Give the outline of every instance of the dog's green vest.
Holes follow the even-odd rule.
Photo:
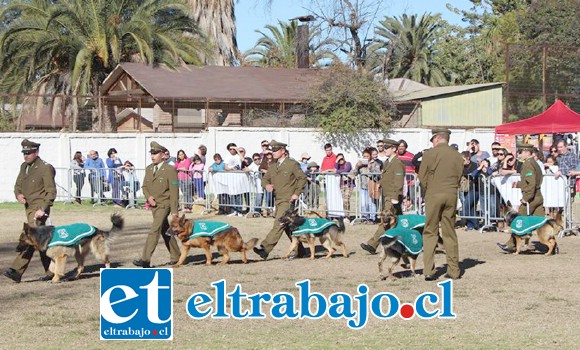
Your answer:
[[[510,226],[514,234],[520,236],[530,235],[533,231],[543,226],[549,219],[545,217],[537,216],[517,216],[512,222]]]
[[[190,239],[198,237],[212,237],[219,233],[232,227],[232,226],[226,223],[221,222],[209,221],[195,221],[192,229],[192,233],[189,237]]]
[[[336,222],[330,220],[319,218],[307,218],[303,224],[296,230],[292,232],[292,236],[297,236],[303,234],[316,234],[321,232],[327,228],[331,226],[338,226]]]
[[[397,241],[402,244],[409,253],[414,255],[418,255],[422,251],[423,245],[423,241],[421,233],[413,229],[394,228],[386,231],[383,235],[390,238],[401,237]]]
[[[398,219],[397,226],[394,228],[407,229],[414,229],[423,228],[425,225],[425,216],[423,215],[414,214],[411,214],[407,215],[398,215]]]
[[[85,223],[77,223],[63,226],[55,226],[54,229],[52,238],[47,247],[62,246],[72,246],[78,243],[82,239],[90,236],[94,234],[96,230],[96,228],[92,226]]]

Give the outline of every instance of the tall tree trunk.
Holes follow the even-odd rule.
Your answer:
[[[237,48],[234,5],[234,0],[187,0],[191,6],[191,14],[203,33],[204,33],[215,47],[215,55],[212,57],[204,57],[205,64],[212,65],[228,66],[233,65],[237,62]]]

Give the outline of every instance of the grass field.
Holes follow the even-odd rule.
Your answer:
[[[559,239],[560,255],[546,257],[538,252],[544,249],[537,244],[537,250],[517,256],[501,254],[495,242],[504,242],[507,237],[502,233],[484,233],[458,231],[461,263],[465,272],[463,278],[454,282],[453,308],[458,318],[454,320],[422,320],[416,317],[406,322],[398,317],[388,320],[371,318],[364,329],[357,331],[348,328],[345,320],[275,320],[268,318],[261,320],[191,320],[184,309],[189,295],[199,292],[213,293],[212,282],[225,278],[231,291],[233,284],[240,283],[246,293],[287,291],[296,294],[295,282],[309,278],[312,290],[328,296],[334,292],[356,293],[357,285],[364,283],[370,287],[370,295],[387,291],[396,294],[402,302],[412,302],[420,293],[431,291],[440,294],[437,284],[403,274],[401,279],[380,282],[377,267],[378,256],[370,256],[359,247],[377,228],[372,225],[348,225],[344,239],[351,254],[348,259],[338,255],[330,260],[320,259],[323,253],[318,253],[316,261],[301,259],[286,261],[277,258],[287,249],[288,241],[284,236],[267,261],[263,261],[251,251],[248,265],[241,264],[239,254],[233,253],[233,262],[226,266],[205,266],[202,250],[193,250],[186,266],[174,270],[174,340],[170,342],[105,342],[99,340],[99,263],[91,254],[86,263],[86,276],[80,280],[53,284],[36,281],[43,273],[39,259],[34,257],[20,284],[16,284],[4,277],[0,277],[1,326],[0,349],[76,349],[153,349],[164,348],[187,349],[306,349],[402,349],[406,348],[487,349],[555,348],[576,349],[580,341],[580,309],[578,264],[580,255],[580,237],[573,236]],[[116,238],[111,251],[112,262],[117,266],[132,267],[131,261],[139,257],[152,219],[150,212],[140,209],[122,211],[126,221],[126,230]],[[25,217],[21,205],[1,204],[0,209],[0,267],[8,268],[15,256],[14,247]],[[113,208],[63,205],[59,203],[51,214],[53,224],[62,225],[74,222],[86,222],[108,231]],[[258,219],[207,217],[237,226],[245,240],[253,237],[264,238],[273,223],[273,219]],[[170,258],[164,246],[160,244],[153,257],[153,265],[164,265]],[[436,262],[441,267],[445,261],[444,255],[437,255]],[[68,260],[67,270],[72,270],[76,265],[73,258]],[[422,257],[417,266],[422,271]]]

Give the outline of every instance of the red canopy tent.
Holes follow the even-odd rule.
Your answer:
[[[548,134],[574,132],[580,132],[580,114],[570,109],[560,100],[556,100],[555,103],[543,112],[535,116],[522,120],[497,126],[495,129],[496,134],[509,134],[513,135],[524,134]]]

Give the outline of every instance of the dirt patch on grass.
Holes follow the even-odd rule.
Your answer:
[[[193,250],[187,264],[174,272],[174,340],[168,343],[150,342],[103,342],[99,340],[99,262],[90,255],[88,259],[85,279],[53,285],[35,280],[44,275],[38,257],[34,257],[20,285],[0,276],[0,294],[2,334],[0,348],[74,348],[93,349],[196,348],[289,349],[312,348],[320,349],[351,348],[363,349],[386,348],[576,348],[580,340],[577,318],[580,311],[580,302],[577,296],[580,238],[575,236],[559,239],[560,255],[548,257],[532,252],[518,256],[506,255],[499,252],[494,243],[506,241],[506,235],[501,233],[479,233],[459,231],[460,257],[465,274],[463,278],[454,282],[454,309],[458,319],[450,321],[413,319],[405,321],[397,317],[387,321],[371,318],[365,328],[359,331],[349,330],[345,320],[320,319],[316,320],[192,320],[186,314],[185,303],[191,294],[201,291],[213,293],[212,282],[226,278],[229,291],[238,282],[246,293],[287,291],[296,295],[295,282],[310,278],[312,290],[328,295],[337,292],[355,293],[358,285],[364,283],[370,287],[370,295],[387,291],[395,293],[402,302],[413,302],[419,293],[430,291],[440,293],[435,283],[401,274],[402,278],[390,281],[379,281],[377,266],[378,256],[370,256],[359,247],[377,228],[372,225],[348,226],[344,240],[351,254],[347,259],[338,254],[331,260],[320,259],[324,253],[319,252],[315,261],[304,259],[285,261],[279,258],[286,250],[289,242],[284,236],[271,255],[272,259],[265,262],[252,252],[248,254],[251,263],[241,265],[239,254],[233,253],[233,264],[205,267],[202,250]],[[123,210],[127,228],[115,241],[110,255],[115,266],[132,267],[131,261],[140,256],[152,218],[150,212],[140,209]],[[17,236],[24,220],[24,209],[7,206],[0,209],[0,266],[5,269],[12,263]],[[84,222],[109,230],[111,208],[78,207],[58,205],[53,211],[52,222],[57,225]],[[264,238],[273,223],[273,219],[210,217],[237,226],[245,240],[255,237]],[[154,266],[168,263],[169,255],[161,242],[152,258]],[[445,263],[444,255],[437,255],[436,262],[439,267]],[[74,259],[69,259],[67,270],[75,268]],[[422,256],[417,267],[422,271]],[[214,263],[221,260],[215,253]]]

